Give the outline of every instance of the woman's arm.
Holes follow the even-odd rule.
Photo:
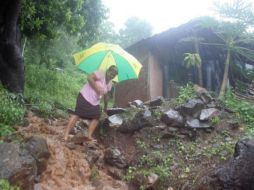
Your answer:
[[[95,91],[97,94],[102,94],[103,92],[102,93],[102,89],[99,88],[96,84],[96,80],[98,80],[97,76],[93,73],[89,75],[88,74],[87,80],[88,82]]]

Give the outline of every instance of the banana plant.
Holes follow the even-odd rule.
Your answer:
[[[198,77],[199,85],[202,86],[203,86],[203,81],[202,64],[202,60],[200,55],[199,46],[200,42],[203,41],[203,38],[199,38],[196,33],[194,29],[193,31],[192,29],[191,36],[184,38],[179,41],[184,42],[189,42],[193,43],[195,51],[195,53],[185,53],[184,56],[185,57],[184,64],[185,64],[187,68],[192,67],[197,67],[198,71]],[[201,27],[203,26],[198,26]]]
[[[185,53],[184,56],[184,60],[183,62],[187,69],[188,68],[194,67],[201,68],[201,65],[202,63],[200,55],[197,53]],[[200,80],[202,80],[202,76],[201,78],[200,75],[202,75],[202,70],[200,73],[199,71],[199,84],[202,85],[202,82]],[[197,70],[200,71],[200,69]]]

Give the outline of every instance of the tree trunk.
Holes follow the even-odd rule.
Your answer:
[[[202,69],[202,58],[201,61],[199,68],[198,66],[198,77],[199,85],[202,86],[203,86],[203,82]],[[196,53],[200,56],[199,46],[198,43],[199,45],[198,40],[196,35],[195,33],[195,37],[194,44]]]
[[[228,78],[229,66],[230,62],[231,50],[229,49],[228,48],[227,55],[225,63],[224,74],[221,87],[219,95],[219,98],[223,98],[225,93],[227,84],[228,82]]]
[[[0,4],[0,80],[5,88],[11,92],[18,93],[23,93],[24,87],[24,67],[23,60],[20,47],[18,43],[18,19],[20,11],[21,5],[20,0],[10,0],[8,1],[1,1]]]

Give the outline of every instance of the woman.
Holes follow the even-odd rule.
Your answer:
[[[75,114],[70,117],[67,127],[64,134],[64,138],[65,142],[68,139],[69,131],[74,127],[76,122],[81,118],[83,119],[87,119],[91,120],[88,127],[87,139],[90,140],[94,140],[92,136],[92,135],[98,124],[101,113],[99,103],[100,105],[100,100],[103,96],[104,98],[104,111],[106,114],[107,108],[107,102],[108,100],[107,93],[111,90],[112,86],[112,80],[118,73],[117,67],[113,65],[107,69],[106,74],[101,71],[96,71],[88,76],[87,81],[88,79],[88,83],[84,85],[79,94],[77,98],[76,106],[75,110]]]

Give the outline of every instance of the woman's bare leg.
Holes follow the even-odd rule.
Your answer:
[[[93,133],[97,126],[99,122],[100,121],[96,119],[92,119],[94,120],[91,120],[89,124],[87,137],[90,139],[93,139],[92,134],[93,136]]]
[[[71,129],[75,126],[76,122],[79,120],[79,116],[75,115],[72,115],[69,120],[67,127],[65,130],[64,135],[64,140],[66,141],[68,138],[69,133]]]

